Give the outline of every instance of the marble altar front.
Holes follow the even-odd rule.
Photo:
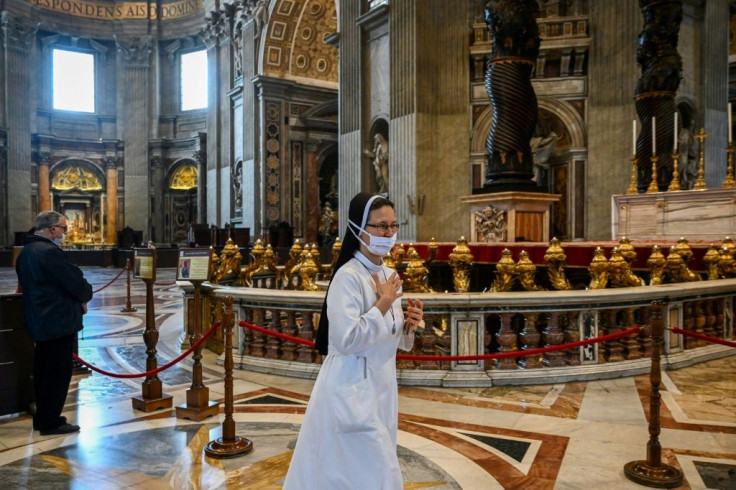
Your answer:
[[[725,237],[736,235],[736,189],[709,189],[625,195],[613,195],[612,200],[612,239],[619,239],[624,236],[637,240],[674,240],[684,236],[691,240],[721,240]]]

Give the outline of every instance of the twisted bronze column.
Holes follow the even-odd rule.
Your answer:
[[[639,36],[637,52],[637,61],[641,68],[641,76],[637,84],[635,101],[637,113],[642,123],[642,129],[636,142],[637,170],[637,189],[639,193],[646,192],[652,180],[652,157],[656,155],[656,186],[660,192],[666,191],[673,177],[674,121],[674,114],[676,110],[675,96],[682,76],[682,61],[677,49],[679,30],[682,19],[682,0],[639,0],[645,26]],[[652,118],[656,116],[656,152],[653,147]]]
[[[508,190],[537,191],[541,190],[533,180],[533,159],[530,144],[537,122],[538,114],[537,99],[531,83],[531,76],[539,50],[540,40],[536,18],[540,10],[536,0],[489,0],[485,7],[486,24],[493,40],[493,48],[488,60],[485,83],[492,107],[492,124],[486,141],[487,155],[485,190],[504,191]]]

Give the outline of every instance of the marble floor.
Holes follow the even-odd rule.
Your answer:
[[[133,409],[131,399],[141,394],[141,378],[114,378],[95,373],[74,376],[63,415],[81,426],[80,434],[40,437],[27,413],[0,416],[0,488],[67,489],[214,489],[218,488],[279,489],[283,483],[313,381],[236,370],[234,374],[234,415],[236,435],[251,440],[254,448],[249,454],[229,459],[212,459],[202,452],[207,443],[222,436],[223,403],[219,414],[198,422],[177,418],[174,408],[145,413]],[[647,459],[649,399],[648,376],[552,385],[474,389],[400,388],[399,455],[406,488],[469,489],[515,488],[554,489],[625,489],[644,488],[626,479],[623,469],[627,462]],[[682,470],[685,478],[681,488],[736,489],[736,355],[663,374],[660,441],[663,461]],[[123,374],[145,371],[145,347],[142,336],[145,320],[145,289],[141,281],[132,280],[131,301],[137,312],[121,313],[127,299],[124,277],[103,288],[120,270],[87,267],[84,272],[96,290],[80,341],[80,357],[105,370]],[[181,289],[173,283],[175,270],[161,269],[154,289],[155,319],[159,329],[158,364],[162,365],[180,353],[182,310]],[[173,407],[186,403],[186,390],[191,386],[191,361],[187,359],[160,374],[165,394],[173,395]],[[224,400],[223,370],[212,353],[204,352],[204,380],[212,400]],[[14,270],[0,268],[0,294],[13,293],[16,283]]]

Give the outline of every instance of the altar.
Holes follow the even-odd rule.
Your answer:
[[[612,238],[617,240],[625,236],[633,240],[676,240],[682,236],[692,240],[710,240],[719,241],[728,236],[736,236],[736,189],[722,189],[694,190],[624,195],[613,195],[612,200]]]

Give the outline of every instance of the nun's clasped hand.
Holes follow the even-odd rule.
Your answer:
[[[423,326],[423,302],[418,299],[412,299],[408,298],[407,300],[408,306],[405,315],[405,329],[407,333],[412,333],[419,327]]]
[[[376,306],[378,307],[382,314],[386,314],[395,300],[401,297],[403,293],[401,291],[402,282],[401,279],[395,271],[386,281],[382,283],[377,273],[373,273],[372,276],[375,284],[377,297]]]

